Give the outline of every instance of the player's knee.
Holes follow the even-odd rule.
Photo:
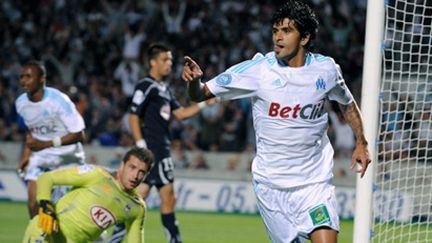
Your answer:
[[[150,189],[150,187],[144,183],[141,183],[136,189],[136,190],[140,196],[144,199],[146,199],[149,193]]]
[[[167,197],[163,197],[165,198],[161,199],[161,203],[162,203],[166,205],[175,205],[176,201],[176,200],[175,196],[169,196]]]
[[[337,242],[337,231],[328,226],[322,226],[313,230],[310,234],[310,238],[312,242],[323,242],[323,240],[325,240],[324,242]]]
[[[166,198],[161,198],[161,211],[164,213],[169,213],[174,211],[175,209],[176,200],[175,197],[164,197]]]

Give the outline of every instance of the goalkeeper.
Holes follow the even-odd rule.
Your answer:
[[[144,229],[145,203],[135,191],[136,187],[141,183],[151,168],[154,161],[152,153],[148,149],[132,148],[125,155],[122,162],[114,176],[100,167],[90,165],[86,165],[48,172],[39,177],[37,183],[38,187],[37,198],[39,205],[39,214],[32,219],[26,230],[23,242],[90,242],[98,238],[101,233],[110,226],[119,223],[125,223],[127,230],[127,242],[144,242]],[[51,188],[55,185],[71,185],[75,187],[54,204],[50,201]]]

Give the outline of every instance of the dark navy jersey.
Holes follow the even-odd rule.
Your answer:
[[[180,107],[180,105],[174,97],[165,82],[159,82],[150,77],[146,77],[136,86],[129,111],[130,113],[135,114],[140,118],[142,134],[149,148],[155,155],[155,160],[157,161],[170,156],[170,142],[169,123],[171,119],[172,112]]]

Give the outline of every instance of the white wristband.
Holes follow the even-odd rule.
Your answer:
[[[138,148],[147,148],[147,145],[144,139],[140,139],[142,140],[135,141],[137,142],[135,143]]]
[[[53,146],[54,147],[60,147],[62,144],[61,137],[56,137],[52,140]]]
[[[207,105],[208,104],[204,101],[197,103],[198,107],[201,109],[205,108]]]

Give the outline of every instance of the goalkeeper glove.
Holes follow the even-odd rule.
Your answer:
[[[53,232],[57,232],[58,230],[58,223],[54,208],[54,206],[50,201],[46,200],[40,200],[39,203],[39,210],[38,217],[39,215],[38,223],[38,227],[42,229],[43,232],[47,234],[51,234]]]

